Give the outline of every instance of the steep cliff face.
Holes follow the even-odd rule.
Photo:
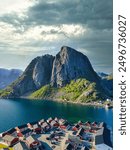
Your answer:
[[[10,97],[18,97],[23,95],[29,92],[35,91],[36,90],[42,86],[43,86],[49,83],[51,78],[52,67],[53,63],[54,57],[50,55],[43,55],[45,56],[38,57],[32,60],[32,61],[28,66],[21,76],[12,84],[6,89],[11,88],[11,92],[12,91],[9,96]]]
[[[51,78],[52,69],[54,57],[49,55],[45,55],[45,56],[38,58],[37,63],[36,62],[35,66],[33,70],[33,74],[32,77],[35,84],[37,88],[41,88],[40,87],[49,83]]]
[[[81,78],[85,78],[90,81],[94,82],[98,82],[99,78],[98,76],[93,69],[89,60],[86,56],[79,52],[69,47],[63,46],[65,47],[62,47],[60,52],[56,55],[53,65],[52,75],[51,78],[51,85],[57,87],[61,87],[65,85],[71,81],[71,80]]]

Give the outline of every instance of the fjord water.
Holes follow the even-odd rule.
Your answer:
[[[113,110],[111,109],[100,108],[81,105],[79,104],[61,103],[52,101],[44,100],[37,100],[17,99],[0,99],[0,132],[6,131],[7,130],[13,127],[30,122],[39,120],[43,118],[54,117],[64,118],[73,123],[78,121],[80,120],[85,121],[89,120],[90,121],[102,121],[106,122],[109,128],[112,129],[113,127],[113,119],[112,121],[113,115]]]

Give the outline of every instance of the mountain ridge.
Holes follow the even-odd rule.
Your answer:
[[[15,80],[22,74],[22,70],[18,69],[10,69],[0,68],[0,89],[4,89],[5,88]]]
[[[40,92],[42,91],[41,95],[42,99],[49,97],[48,93],[49,91],[51,96],[51,94],[60,95],[60,98],[64,96],[60,93],[63,93],[69,96],[70,95],[75,95],[75,90],[73,91],[74,90],[67,91],[71,93],[66,92],[66,87],[72,88],[72,89],[76,88],[77,90],[77,94],[76,99],[80,100],[81,95],[86,91],[87,87],[93,84],[95,85],[91,91],[86,94],[86,99],[89,98],[88,95],[93,95],[92,98],[97,97],[96,95],[102,95],[101,97],[99,96],[98,99],[104,99],[110,96],[112,96],[111,95],[107,89],[106,87],[106,89],[102,86],[101,79],[94,70],[87,56],[70,47],[66,46],[62,46],[60,51],[56,56],[48,55],[41,56],[34,58],[31,62],[27,67],[21,76],[14,82],[3,91],[0,94],[1,97],[8,98],[17,98],[27,94],[28,93],[35,93],[34,95],[37,97],[35,92],[43,88],[47,89],[46,86],[52,87],[47,91],[41,90]],[[84,85],[83,81],[90,84]],[[79,91],[78,88],[82,88],[82,92]],[[76,83],[77,84],[71,84],[72,81]],[[46,97],[42,96],[45,92],[46,96]],[[61,87],[62,91],[58,89],[60,89]],[[33,97],[33,94],[30,95]],[[52,91],[55,93],[51,93]],[[51,92],[49,90],[51,89]]]

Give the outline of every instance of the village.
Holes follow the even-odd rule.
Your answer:
[[[68,122],[68,121],[64,119],[52,118],[48,118],[47,120],[43,119],[39,120],[40,121],[25,124],[11,129],[0,134],[0,150],[54,150],[105,150],[112,150],[112,145],[110,137],[110,130],[108,129],[106,124],[102,122],[88,122],[90,121],[84,122],[80,121],[76,124],[72,124]]]

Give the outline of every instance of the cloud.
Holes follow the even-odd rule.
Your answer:
[[[62,45],[66,45],[71,46],[76,49],[88,55],[95,67],[97,63],[103,64],[107,66],[111,65],[112,69],[112,34],[113,8],[112,0],[72,0],[74,1],[66,0],[27,0],[19,1],[9,0],[5,0],[2,6],[5,6],[5,10],[10,10],[7,12],[0,9],[0,42],[1,44],[0,49],[0,53],[8,55],[11,54],[10,58],[17,55],[22,61],[23,57],[20,57],[26,55],[25,64],[29,61],[26,61],[27,57],[30,58],[29,60],[37,55],[42,55],[48,53],[55,55],[59,50]],[[13,59],[11,59],[12,63],[13,65]],[[11,6],[11,1],[13,2]],[[99,68],[99,65],[96,66]],[[5,51],[5,53],[2,52]]]
[[[112,0],[107,1],[105,0],[78,0],[71,1],[69,0],[63,1],[65,0],[55,1],[51,1],[37,0],[32,6],[28,7],[27,11],[22,14],[21,17],[16,13],[8,14],[3,15],[0,19],[6,22],[15,26],[19,26],[21,24],[25,29],[31,26],[48,25],[56,25],[58,26],[64,24],[82,24],[86,25],[91,28],[98,29],[111,29],[112,27],[112,18],[113,14],[112,5]]]
[[[40,0],[34,6],[30,7],[28,13],[27,12],[28,17],[26,21],[30,22],[32,24],[36,25],[36,24],[40,25],[45,24],[53,24],[57,25],[62,24],[86,24],[90,27],[98,29],[107,29],[112,28],[112,1],[110,0],[109,1],[103,0],[78,0],[72,1],[68,0],[64,1],[63,0],[56,2],[56,0],[53,4],[48,2],[49,1],[42,2],[44,1]]]

